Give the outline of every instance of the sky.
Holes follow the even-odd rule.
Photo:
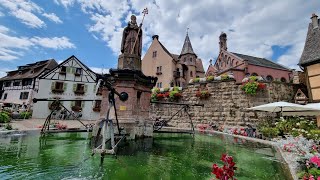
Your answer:
[[[14,70],[17,66],[41,60],[52,59],[61,62],[69,57],[74,55],[94,71],[100,73],[105,73],[111,68],[116,68],[119,54],[123,28],[126,26],[132,14],[136,14],[138,24],[142,19],[142,11],[146,6],[149,11],[143,23],[143,56],[151,43],[153,35],[157,34],[161,42],[171,53],[180,54],[186,33],[187,28],[194,51],[203,62],[206,70],[210,59],[216,60],[219,50],[218,40],[222,31],[228,34],[228,51],[266,58],[291,68],[298,69],[297,64],[303,50],[308,25],[311,21],[310,18],[312,13],[320,14],[320,0],[283,0],[279,1],[271,0],[196,0],[172,0],[168,1],[152,0],[12,0],[0,0],[0,77],[5,76],[7,71]]]

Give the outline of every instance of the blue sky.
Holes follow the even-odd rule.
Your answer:
[[[158,34],[161,41],[171,53],[180,53],[187,28],[189,28],[189,34],[194,50],[203,61],[205,69],[208,65],[209,59],[215,60],[218,54],[218,37],[222,31],[228,34],[228,50],[235,52],[271,59],[279,63],[292,68],[296,68],[303,49],[308,24],[312,13],[319,13],[320,2],[315,0],[306,1],[300,0],[265,1],[255,0],[242,0],[238,1],[228,0],[221,1],[215,0],[210,1],[200,0],[196,2],[189,0],[166,1],[122,0],[54,0],[50,1],[36,0],[0,0],[0,76],[5,75],[5,71],[14,70],[16,66],[40,60],[53,58],[60,62],[74,55],[98,73],[103,68],[115,68],[120,49],[120,44],[122,32],[131,14],[136,14],[140,23],[142,16],[140,12],[147,6],[149,11],[144,23],[144,53],[150,45],[152,35]]]

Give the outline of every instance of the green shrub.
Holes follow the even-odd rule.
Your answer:
[[[221,79],[222,81],[230,79],[228,75],[221,75]]]
[[[245,84],[244,84],[241,89],[245,91],[246,94],[255,95],[257,91],[258,87],[259,84],[256,82],[249,82]]]
[[[257,81],[258,80],[257,76],[251,76],[248,78],[252,81]]]
[[[199,82],[200,80],[200,78],[196,78],[192,81],[195,82]]]
[[[169,100],[172,101],[179,99],[182,95],[181,94],[179,91],[171,91],[169,94]]]
[[[209,76],[205,79],[208,81],[213,81],[214,80],[214,76]]]
[[[175,86],[175,88],[174,86],[172,91],[179,91],[179,87]]]
[[[156,93],[152,93],[151,96],[151,101],[154,102],[158,100],[157,98],[157,94]]]
[[[261,133],[265,136],[271,138],[277,137],[280,132],[279,131],[277,128],[267,127],[265,127],[261,129]]]
[[[312,129],[314,130],[310,130],[310,138],[312,139],[319,140],[320,138],[320,129]]]
[[[11,124],[7,123],[5,126],[5,129],[10,130],[12,130],[13,129]]]
[[[8,113],[4,111],[0,112],[0,123],[8,123],[10,121],[10,117]]]
[[[24,112],[21,112],[20,115],[20,119],[28,119],[32,116],[31,112],[26,112],[28,111]]]
[[[153,88],[152,91],[154,93],[159,93],[160,91],[160,89],[158,88]]]

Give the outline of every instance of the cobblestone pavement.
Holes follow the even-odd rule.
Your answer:
[[[11,124],[14,129],[16,128],[19,130],[29,130],[40,129],[39,126],[43,125],[45,121],[45,119],[27,119],[25,120],[15,120],[11,121]],[[75,120],[51,120],[51,123],[58,122],[62,124],[67,125],[67,128],[84,128],[84,127],[79,121]],[[90,124],[96,122],[93,120],[80,120],[85,124]]]

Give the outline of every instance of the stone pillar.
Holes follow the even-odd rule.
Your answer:
[[[150,77],[143,75],[141,71],[129,70],[125,69],[123,70],[119,69],[113,70],[111,68],[110,73],[114,81],[113,86],[118,92],[127,92],[129,97],[127,101],[122,101],[116,96],[116,105],[119,123],[121,127],[124,127],[126,133],[130,134],[130,139],[142,137],[151,137],[153,134],[153,123],[149,117],[149,110],[151,95],[151,90],[156,82],[156,78]],[[102,99],[105,99],[104,95]]]

